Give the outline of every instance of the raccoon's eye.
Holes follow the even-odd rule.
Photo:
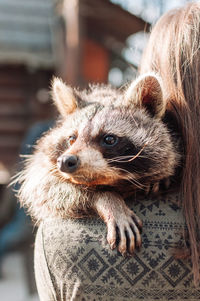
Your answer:
[[[68,138],[68,142],[70,146],[76,141],[77,137],[74,135],[73,135]]]
[[[118,137],[114,135],[109,134],[104,136],[102,141],[102,145],[107,147],[111,147],[116,145],[118,141]]]

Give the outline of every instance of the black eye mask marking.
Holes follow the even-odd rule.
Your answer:
[[[137,147],[126,137],[117,137],[117,142],[115,142],[112,146],[106,146],[106,147],[100,143],[101,147],[101,150],[104,158],[108,160],[108,163],[112,166],[118,167],[130,172],[136,172],[143,173],[148,171],[148,170],[152,165],[152,160],[145,155],[145,147],[143,147],[144,149]],[[104,137],[110,137],[107,139],[113,141],[111,136],[115,136],[113,135],[104,135]]]

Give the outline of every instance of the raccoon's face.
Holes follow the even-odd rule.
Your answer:
[[[58,133],[63,132],[59,139],[59,152],[55,152],[57,169],[61,176],[68,181],[78,184],[91,185],[114,185],[123,180],[127,180],[136,186],[145,179],[150,178],[154,181],[167,177],[173,174],[175,168],[178,163],[178,155],[174,147],[170,134],[161,119],[165,111],[165,105],[161,100],[162,91],[159,82],[153,75],[143,78],[130,86],[124,97],[124,103],[116,103],[112,106],[108,105],[100,108],[94,105],[93,113],[82,119],[80,118],[82,110],[91,111],[91,106],[81,109],[76,108],[74,101],[70,105],[70,113],[68,119],[72,117],[76,122],[67,127],[68,131],[64,136],[65,123]],[[61,91],[67,87],[62,83],[58,86]],[[66,101],[64,101],[65,108],[61,105],[66,116]],[[62,97],[57,95],[60,101]],[[66,98],[67,91],[64,92]]]
[[[57,157],[57,167],[64,179],[66,179],[76,184],[95,185],[103,185],[101,184],[109,185],[114,183],[120,178],[119,173],[114,166],[109,165],[107,161],[104,157],[103,150],[113,146],[117,143],[118,138],[114,135],[110,135],[102,132],[96,133],[97,128],[102,127],[99,122],[96,123],[96,116],[98,118],[100,111],[95,114],[92,118],[86,119],[78,125],[70,129],[69,134],[66,136],[62,135],[59,141],[59,154]],[[114,139],[116,140],[114,144]]]
[[[57,157],[57,166],[64,177],[74,183],[89,185],[114,185],[123,180],[127,180],[136,185],[147,177],[151,177],[153,181],[166,177],[173,173],[177,158],[174,154],[174,148],[172,143],[170,134],[164,125],[150,117],[143,109],[137,110],[133,113],[128,109],[111,109],[110,107],[106,107],[96,113],[94,117],[83,125],[76,129],[66,138],[68,147]]]

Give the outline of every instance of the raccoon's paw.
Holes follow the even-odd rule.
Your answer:
[[[141,236],[142,222],[133,211],[129,209],[122,198],[117,194],[107,192],[103,193],[94,195],[96,197],[93,203],[93,207],[102,219],[103,219],[107,226],[107,240],[112,250],[113,250],[116,246],[119,252],[123,255],[130,254],[131,256],[136,248],[140,248],[142,243]]]
[[[142,242],[141,237],[142,223],[141,221],[134,212],[127,208],[126,212],[121,213],[119,218],[117,219],[113,218],[107,222],[107,240],[111,248],[113,250],[116,246],[118,250],[123,256],[128,255],[133,255],[136,248],[139,249],[141,246]]]

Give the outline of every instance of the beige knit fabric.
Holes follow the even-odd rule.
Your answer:
[[[142,236],[143,244],[141,250],[136,252],[133,257],[123,257],[115,250],[110,250],[106,240],[106,226],[99,218],[75,220],[48,220],[42,223],[38,230],[35,246],[35,272],[38,291],[41,301],[70,301],[74,300],[87,301],[112,301],[167,300],[174,300],[179,301],[188,300],[193,301],[200,300],[200,288],[194,288],[190,262],[175,260],[172,254],[173,250],[181,241],[181,234],[184,227],[184,221],[180,209],[177,205],[177,197],[173,195],[155,200],[150,199],[141,201],[134,201],[134,210],[143,221],[143,231]]]

